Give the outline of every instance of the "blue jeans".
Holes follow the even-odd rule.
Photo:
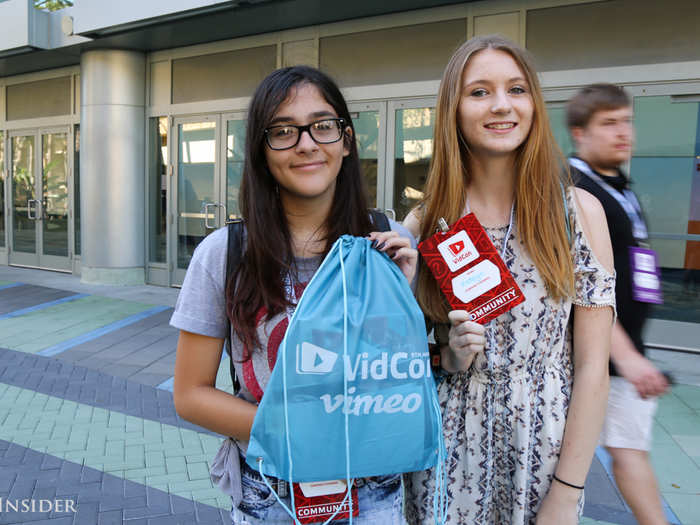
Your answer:
[[[364,485],[358,488],[359,517],[353,517],[353,525],[406,525],[403,516],[403,493],[401,476],[395,475],[382,477],[366,478]],[[277,500],[274,495],[263,482],[249,477],[242,471],[242,484],[243,500],[238,508],[233,508],[231,514],[233,525],[288,525],[294,522]],[[350,523],[348,519],[330,522],[334,525],[345,525]],[[280,499],[291,509],[291,502],[288,496]]]

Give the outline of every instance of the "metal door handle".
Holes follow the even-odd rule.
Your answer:
[[[218,203],[217,202],[217,206],[221,208],[222,208],[223,212],[224,223],[225,225],[228,221],[228,217],[226,207],[224,204]]]
[[[31,220],[37,220],[36,209],[36,205],[39,201],[35,199],[28,199],[27,202],[27,217]],[[36,203],[34,207],[32,207],[32,203]],[[34,212],[32,215],[32,211]]]
[[[205,228],[209,229],[213,229],[216,228],[216,225],[212,226],[209,222],[209,208],[213,206],[215,207],[219,205],[216,203],[204,203]]]

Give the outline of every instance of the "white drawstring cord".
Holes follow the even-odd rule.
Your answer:
[[[347,280],[343,257],[343,242],[341,238],[339,245],[339,256],[341,269],[343,288],[343,306],[344,310],[343,323],[343,365],[347,360],[347,332],[348,312],[347,289]],[[349,525],[353,524],[353,514],[352,487],[350,477],[350,451],[349,428],[349,410],[344,406],[345,423],[346,455],[346,471],[347,491],[346,499],[349,495]],[[344,404],[348,402],[348,393],[346,367],[343,367]],[[368,249],[369,241],[365,241],[365,249]]]
[[[447,480],[446,463],[447,457],[446,448],[444,442],[444,436],[442,430],[442,421],[440,405],[436,395],[433,398],[432,407],[437,420],[438,436],[438,442],[437,461],[435,469],[435,488],[433,502],[433,512],[436,524],[440,525],[444,525],[447,517],[448,499],[446,484]]]
[[[284,503],[268,481],[263,471],[263,458],[257,458],[259,474],[278,502],[292,518],[296,525],[301,525],[296,516],[296,511],[292,478],[293,462],[291,452],[291,444],[289,426],[287,387],[287,374],[286,359],[287,337],[283,341],[282,355],[283,373],[283,391],[286,440],[289,465],[289,476],[291,509]],[[345,417],[346,459],[346,473],[347,493],[336,510],[322,525],[328,525],[342,509],[345,503],[349,501],[349,525],[353,524],[353,516],[352,484],[355,480],[350,478],[349,426],[349,416],[348,411],[344,409]],[[344,308],[343,329],[343,363],[347,357],[347,290],[346,275],[343,257],[342,241],[340,238],[338,244],[343,287],[343,304]],[[347,402],[347,377],[344,365],[343,368],[344,402]],[[301,300],[297,303],[297,308],[301,305]]]

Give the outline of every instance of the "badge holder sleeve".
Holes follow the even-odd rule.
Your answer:
[[[467,311],[473,321],[484,324],[522,303],[524,296],[486,232],[472,212],[462,218],[446,231],[440,231],[419,244],[418,248],[424,261],[434,276],[452,309]]]

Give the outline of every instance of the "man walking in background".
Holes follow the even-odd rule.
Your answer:
[[[640,525],[668,524],[663,511],[657,482],[649,458],[653,420],[658,398],[669,386],[665,376],[645,357],[642,332],[649,310],[649,304],[662,301],[655,253],[649,249],[647,228],[639,202],[629,187],[629,180],[620,167],[630,160],[634,138],[633,111],[630,99],[623,89],[610,84],[595,84],[584,88],[569,101],[567,108],[567,122],[577,153],[569,159],[575,184],[598,198],[605,211],[613,247],[616,275],[616,296],[618,317],[612,332],[610,374],[611,378],[607,415],[600,441],[612,456],[614,477],[621,492]]]

